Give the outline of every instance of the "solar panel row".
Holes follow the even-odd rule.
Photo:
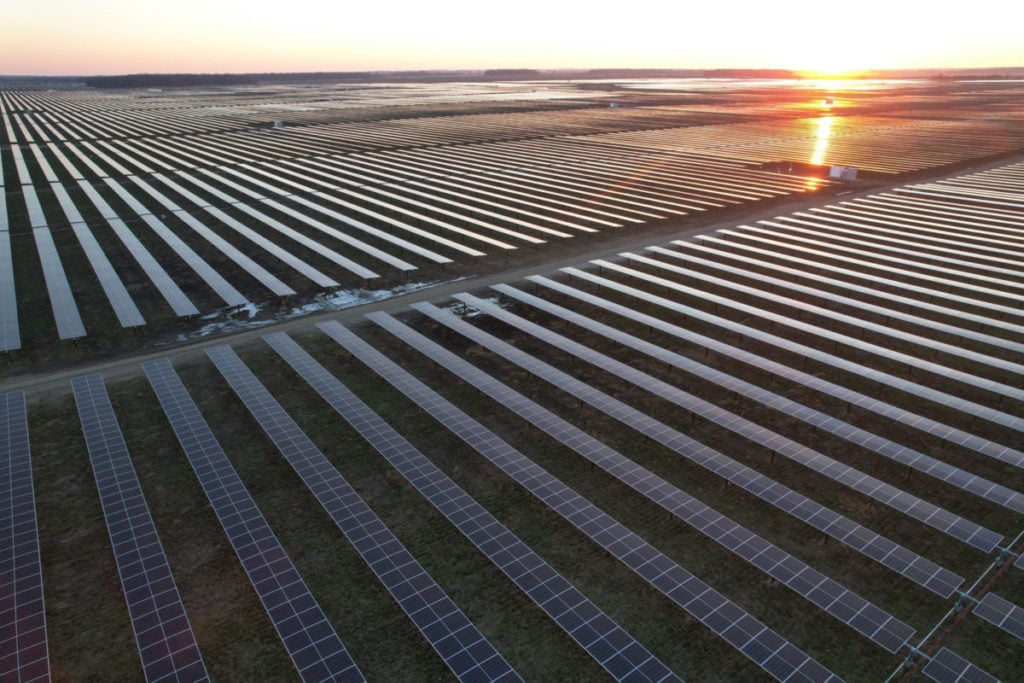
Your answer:
[[[1001,246],[982,244],[965,235],[927,228],[922,230],[919,225],[909,225],[903,222],[893,220],[891,216],[870,207],[852,207],[848,205],[829,205],[810,209],[811,213],[797,212],[792,215],[828,221],[828,229],[844,234],[861,236],[867,239],[890,244],[898,244],[926,250],[925,254],[932,252],[960,255],[968,259],[1013,265],[1020,265],[1014,258],[1003,258],[997,255],[1014,257],[1018,255],[1011,247],[1013,243],[1008,240]],[[836,225],[852,227],[856,229],[840,228]]]
[[[515,353],[516,349],[479,329],[460,326],[458,330],[478,343],[533,373],[580,400],[586,402],[693,462],[738,485],[750,493],[805,522],[943,597],[948,597],[964,580],[959,576],[786,487],[608,395],[531,356]],[[501,316],[501,309],[468,295],[458,295],[462,300],[492,315]],[[413,304],[414,308],[451,327],[451,316],[441,315],[439,310],[426,304]]]
[[[113,178],[105,177],[104,181],[109,188],[179,256],[220,298],[228,306],[232,307],[246,305],[249,301],[215,269],[164,223],[164,221],[154,215],[119,182]]]
[[[318,325],[335,340],[452,432],[641,577],[715,632],[772,676],[783,681],[792,679],[833,680],[834,674],[734,603],[726,598],[537,465],[489,430],[338,323],[334,321]]]
[[[245,365],[229,346],[219,346],[208,350],[207,354],[257,422],[392,596],[450,668],[466,680],[490,680],[492,675],[497,679],[508,676],[510,671],[506,662],[380,519]]]
[[[379,325],[509,409],[601,467],[627,485],[835,617],[890,651],[896,652],[913,635],[913,629],[783,550],[713,509],[536,403],[383,312],[366,316]]]
[[[166,271],[91,183],[85,180],[79,180],[78,184],[142,269],[177,316],[183,317],[198,315],[199,311]]]
[[[337,281],[311,265],[304,259],[285,249],[225,211],[200,199],[202,208],[220,222],[238,233],[319,286],[327,288],[339,286]],[[183,171],[178,171],[174,176],[180,180],[190,182],[230,205],[242,210],[263,222],[271,220],[244,204]],[[323,251],[323,246],[279,223],[272,228],[290,237],[298,238],[305,246]],[[184,194],[183,189],[173,185],[165,178],[161,178],[165,183]],[[186,197],[195,196],[188,193]]]
[[[314,239],[289,227],[250,205],[250,199],[294,217],[303,215],[279,203],[223,177],[213,175],[208,169],[203,169],[204,175],[210,176],[226,186],[243,194],[247,199],[240,201],[193,175],[188,177],[179,171],[179,177],[188,178],[191,182],[250,216],[257,219],[270,228],[291,239],[365,280],[378,277],[377,273],[342,255],[325,245],[322,236]],[[353,246],[373,249],[361,241],[350,238],[326,225],[303,216],[304,222],[322,233],[337,238],[340,234]]]
[[[43,588],[25,396],[21,391],[0,394],[0,652],[0,679],[15,681],[49,681],[50,674]]]
[[[282,177],[268,170],[264,162],[259,165],[240,164],[241,168],[253,173],[274,179],[278,182],[301,193],[288,195],[292,201],[329,217],[348,227],[354,228],[366,234],[395,245],[400,248],[437,263],[450,263],[451,259],[414,243],[367,224],[350,216],[328,208],[321,202],[334,203],[344,207],[344,202],[311,187]],[[250,182],[258,182],[250,176]]]
[[[144,362],[145,373],[201,485],[246,573],[303,681],[360,681],[364,679],[352,658],[254,501],[168,359]]]
[[[1024,467],[1024,453],[1012,448],[992,442],[978,435],[967,432],[887,403],[880,401],[791,368],[765,360],[775,373],[819,390],[858,406],[916,428],[933,435],[1019,467]],[[859,277],[888,288],[895,286],[912,287],[905,283],[889,280],[880,281],[875,273],[832,267],[824,260],[794,259],[781,252],[757,248],[735,241],[729,241],[707,236],[698,236],[702,241],[733,250],[743,250],[764,255],[773,260],[786,259],[814,268],[818,268],[846,276]],[[912,291],[939,300],[944,298],[974,307],[982,307],[989,302],[952,295],[945,289],[939,290],[928,287],[914,287]],[[1016,309],[1008,307],[992,308],[996,317],[1015,314]],[[987,321],[998,322],[995,317],[983,317]],[[929,277],[928,281],[934,284],[944,284]],[[676,241],[677,246],[686,246],[684,242]],[[868,262],[863,262],[858,265],[869,266]]]
[[[168,562],[101,376],[94,374],[72,379],[72,385],[86,443],[131,620],[147,681],[208,680],[205,667]]]
[[[968,253],[964,250],[945,248],[914,241],[902,240],[875,234],[864,228],[857,230],[837,226],[858,224],[847,221],[840,221],[827,215],[809,214],[797,212],[790,216],[776,217],[774,221],[758,221],[760,223],[801,233],[828,237],[829,240],[868,248],[873,251],[884,252],[914,257],[916,267],[924,267],[929,262],[945,263],[956,267],[951,270],[963,269],[963,275],[968,275],[973,268],[1012,278],[1020,275],[1020,270],[991,265],[995,262],[1013,264],[1013,260],[977,253]],[[980,275],[977,279],[1001,287],[1014,289],[1020,287],[1010,279]],[[892,243],[910,245],[912,249],[888,245]],[[814,220],[805,220],[792,216],[804,216]],[[956,258],[940,254],[957,254]],[[989,262],[981,265],[974,260]],[[856,235],[856,237],[846,237],[842,235]],[[970,255],[970,259],[962,257]]]

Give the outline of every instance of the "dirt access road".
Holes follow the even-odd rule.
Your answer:
[[[583,250],[576,240],[544,244],[532,249],[524,249],[511,259],[508,268],[492,268],[491,271],[338,311],[328,311],[239,331],[183,342],[177,347],[134,351],[118,358],[83,362],[51,371],[31,372],[4,379],[0,384],[0,392],[23,390],[31,402],[70,391],[69,379],[84,374],[101,373],[107,382],[134,377],[142,372],[140,364],[146,360],[167,357],[178,365],[205,359],[204,351],[211,346],[227,344],[240,348],[260,343],[262,336],[271,332],[302,332],[312,330],[316,323],[327,320],[354,321],[371,311],[402,312],[412,303],[423,301],[442,301],[459,292],[479,290],[494,284],[517,281],[529,275],[550,274],[561,268],[585,263],[593,259],[613,257],[620,252],[631,251],[681,238],[884,191],[898,186],[983,170],[1024,160],[1024,153],[987,163],[961,167],[952,172],[947,168],[940,172],[914,174],[912,178],[904,176],[891,182],[871,181],[842,186],[832,191],[763,204],[746,205],[726,212],[718,211],[709,216],[693,215],[624,229],[618,233],[610,231],[595,239]]]

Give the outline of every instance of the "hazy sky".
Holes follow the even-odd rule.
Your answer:
[[[79,75],[148,72],[235,72],[477,68],[738,67],[817,69],[1024,66],[1024,6],[1017,0],[978,0],[953,4],[899,0],[785,0],[750,2],[711,0],[697,3],[638,0],[610,3],[537,0],[490,2],[464,0],[380,1],[253,0],[11,0],[0,18],[0,74]]]

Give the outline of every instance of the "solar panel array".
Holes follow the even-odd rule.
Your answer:
[[[285,107],[277,116],[306,118],[306,123],[269,132],[265,116],[251,117],[253,101],[243,94],[226,107],[212,99],[189,101],[187,108],[164,107],[129,94],[115,102],[81,91],[48,93],[0,91],[0,108],[27,203],[9,216],[10,223],[49,233],[38,192],[55,197],[77,237],[83,254],[123,327],[147,324],[139,310],[166,305],[177,317],[211,312],[208,292],[177,274],[185,267],[230,307],[282,296],[344,286],[358,287],[423,268],[618,227],[815,190],[830,181],[771,173],[728,160],[655,148],[631,149],[578,135],[649,127],[694,126],[736,120],[736,115],[640,107],[610,115],[589,102],[555,111],[535,92],[502,93],[528,111],[451,116],[467,103],[424,106],[435,94],[411,91],[386,108],[368,109],[356,102],[362,92],[320,92],[313,101]],[[40,234],[37,240],[61,339],[85,335],[71,323],[73,299],[64,287],[56,249]],[[558,97],[606,96],[572,89]],[[206,241],[190,245],[183,235],[198,232]],[[219,253],[243,269],[223,268]],[[269,99],[300,97],[275,90]],[[146,286],[127,286],[135,277]],[[249,274],[263,287],[254,290]]]
[[[775,453],[790,459],[984,551],[989,553],[1002,541],[1002,536],[951,513],[865,473],[793,441],[769,429],[676,388],[650,375],[633,370],[625,364],[593,351],[564,337],[548,331],[542,335],[545,340],[688,410],[769,448]],[[619,344],[664,358],[660,348],[606,326],[601,330]],[[543,300],[506,285],[496,285],[496,290],[513,298],[550,310]],[[752,392],[731,377],[725,382],[729,389],[750,398]],[[520,319],[516,324],[520,329],[535,331],[539,328]],[[585,326],[583,316],[572,316],[574,322]],[[700,376],[710,380],[709,373],[697,371]],[[692,364],[685,363],[688,370]]]
[[[1024,506],[1024,313],[1024,162],[829,203],[526,280],[449,300],[450,311],[419,303],[399,318],[375,312],[372,327],[323,326],[364,362],[323,352],[336,377],[282,333],[266,340],[348,422],[404,477],[616,678],[671,679],[674,674],[402,437],[406,415],[384,420],[372,410],[395,395],[381,376],[429,414],[408,416],[410,431],[435,418],[485,456],[464,464],[488,475],[474,486],[500,497],[513,479],[535,496],[515,519],[546,524],[553,509],[575,526],[550,530],[554,538],[588,534],[593,565],[570,570],[596,573],[618,560],[671,598],[606,589],[593,600],[624,600],[680,617],[660,635],[682,669],[717,673],[748,664],[714,641],[716,633],[779,680],[834,678],[826,667],[874,681],[883,667],[936,680],[995,680],[981,666],[1013,681],[1023,661],[1015,648],[990,645],[1024,637],[1018,533]],[[0,328],[9,351],[52,324],[45,306],[18,307],[17,297],[49,298],[59,338],[85,335],[79,304],[109,299],[123,324],[180,316],[386,278],[427,280],[431,268],[558,241],[825,187],[821,179],[785,174],[787,156],[898,173],[1009,151],[1024,130],[1019,84],[984,84],[960,113],[929,86],[899,95],[874,92],[840,115],[814,116],[805,96],[772,103],[751,90],[730,106],[671,82],[619,89],[623,102],[649,103],[646,86],[664,103],[612,112],[595,101],[552,104],[582,95],[573,85],[494,92],[480,85],[372,87],[337,96],[324,89],[280,88],[279,99],[204,90],[188,94],[0,91],[2,156],[14,163],[0,171]],[[314,494],[452,671],[463,680],[516,680],[519,676],[332,467],[233,351],[218,348],[210,357],[267,432],[301,477],[280,485]],[[171,366],[163,361],[145,365],[184,451],[303,679],[362,677]],[[192,631],[101,378],[92,375],[72,385],[146,678],[207,677]],[[53,446],[77,443],[57,428],[28,444],[23,398],[0,394],[11,532],[0,587],[0,678],[64,672],[69,609],[56,585],[44,617],[31,473],[59,466]],[[80,493],[39,487],[44,559],[54,497]],[[19,280],[27,263],[48,292],[33,295]],[[600,509],[605,507],[665,550],[666,556]],[[343,386],[350,376],[366,389],[365,403]],[[872,105],[894,102],[902,109],[880,117]],[[450,559],[434,546],[420,560],[438,562]],[[195,373],[198,392],[219,377]],[[457,91],[473,101],[444,104]],[[501,609],[479,595],[475,607]]]
[[[471,330],[473,339],[565,391],[718,475],[736,483],[750,493],[842,542],[918,584],[944,597],[951,595],[963,582],[963,578],[918,554],[789,488],[631,407],[535,358],[522,359],[505,343],[477,330]],[[457,295],[460,299],[493,316],[508,321],[513,319],[501,309],[470,295]],[[415,303],[414,308],[446,324],[449,320],[437,314],[429,305]]]
[[[1024,453],[1016,449],[990,441],[977,434],[969,432],[930,418],[924,415],[849,389],[840,385],[766,358],[762,358],[753,363],[757,367],[762,366],[787,379],[813,388],[842,401],[894,419],[955,444],[961,445],[986,455],[1024,468]],[[749,250],[768,256],[771,260],[794,259],[785,253],[756,248],[737,242],[727,241],[701,234],[697,239],[734,250]],[[801,258],[794,261],[813,268],[827,269],[841,275],[879,282],[877,277],[848,269],[831,267],[827,261],[817,261]],[[938,299],[952,297],[947,292],[929,288],[904,285],[924,295]],[[689,315],[700,317],[702,313],[674,302],[672,307]],[[983,303],[974,299],[962,302],[974,306]],[[888,287],[894,284],[888,280],[883,283]],[[792,245],[786,245],[786,250],[792,250]],[[870,262],[863,262],[863,266],[870,266]],[[728,234],[729,230],[723,230],[719,233]],[[964,315],[958,309],[956,315]],[[682,246],[677,240],[674,245]],[[745,240],[750,237],[744,233]]]
[[[588,330],[595,332],[721,386],[867,449],[1017,512],[1024,512],[1024,495],[1013,490],[851,424],[710,366],[623,332],[539,297],[526,297],[516,288],[504,286],[496,288],[508,297],[529,302],[536,307]],[[823,379],[767,359],[716,339],[701,334],[542,276],[529,276],[529,281],[617,315],[639,322],[672,336],[707,348],[806,386],[823,389],[828,394],[861,406],[873,405],[867,397],[842,388]],[[995,533],[978,533],[966,538],[989,553],[1000,541]],[[893,407],[890,415],[899,410]]]
[[[997,683],[997,679],[944,646],[933,656],[929,660],[921,670],[924,675],[938,683]]]
[[[630,275],[642,281],[667,286],[670,290],[693,295],[707,302],[745,314],[760,316],[779,328],[788,327],[796,331],[811,334],[836,347],[840,342],[852,348],[869,352],[884,361],[894,361],[908,368],[919,369],[938,377],[950,377],[969,385],[1015,399],[1024,398],[1024,390],[1004,383],[966,372],[861,340],[816,325],[812,325],[725,297],[713,294],[612,262],[599,259],[592,262],[600,267]],[[1015,429],[1024,428],[1024,419],[1011,414],[877,370],[868,364],[851,362],[833,353],[823,352],[808,345],[785,340],[780,335],[755,331],[751,335],[843,369],[855,370],[863,375],[937,403],[948,405],[962,411],[976,414],[995,423]],[[734,329],[754,329],[749,326],[732,323]],[[576,269],[563,269],[573,273]]]
[[[294,342],[282,332],[266,336],[266,341],[344,418],[386,458],[406,479],[440,511],[523,591],[617,680],[678,680],[672,672],[480,505]],[[343,334],[344,330],[333,329],[328,333]]]
[[[0,679],[23,681],[49,681],[50,669],[38,532],[25,398],[22,392],[0,393],[0,515],[0,655]]]
[[[695,153],[748,161],[809,160],[814,164],[843,165],[880,173],[897,173],[950,164],[985,149],[994,151],[1019,148],[1024,142],[1024,133],[1019,122],[1008,140],[1006,126],[994,120],[978,127],[969,121],[902,119],[874,116],[837,116],[827,112],[817,116],[770,123],[760,121],[689,128],[604,134],[600,139],[627,147],[653,147],[685,150]]]
[[[72,379],[72,386],[97,487],[146,680],[208,680],[204,664],[176,584],[111,404],[101,375],[93,374]]]
[[[901,648],[913,634],[913,629],[785,551],[699,501],[645,468],[640,466],[572,424],[490,376],[385,313],[371,313],[369,318],[507,408],[535,425],[678,517],[863,635],[892,652]]]
[[[208,92],[208,98],[124,93],[113,99],[95,92],[0,91],[0,109],[27,205],[11,211],[9,222],[49,233],[38,192],[67,197],[60,205],[88,209],[96,223],[70,220],[97,277],[123,325],[145,325],[137,311],[156,300],[180,317],[212,312],[206,287],[230,307],[277,296],[366,283],[440,264],[605,230],[822,189],[832,182],[826,178],[757,168],[755,164],[849,164],[886,173],[907,172],[1010,151],[1024,136],[1022,122],[958,117],[952,107],[937,120],[860,115],[885,101],[862,92],[856,109],[821,112],[817,98],[800,85],[787,94],[794,102],[752,107],[749,92],[731,92],[744,106],[705,102],[668,105],[658,91],[564,87],[555,96],[546,84],[534,91],[464,92],[473,102],[459,102],[462,85],[431,85],[449,95],[416,87],[368,104],[367,93],[351,90]],[[45,236],[37,237],[61,340],[85,335],[74,323],[75,309]],[[264,287],[253,290],[247,275],[221,266],[209,249],[226,255]],[[597,99],[612,97],[642,105],[615,110],[596,106]],[[178,195],[157,210],[144,186]],[[209,241],[192,247],[179,236],[193,229]],[[200,276],[201,290],[176,274],[183,266]],[[950,187],[932,183],[908,192],[951,192]],[[143,277],[146,287],[120,287],[130,277]],[[266,129],[279,116],[290,122],[283,130]],[[890,149],[913,142],[895,162]],[[500,101],[517,110],[486,113]],[[994,91],[989,96],[1002,102],[1009,95]],[[4,323],[17,325],[7,306]]]
[[[453,672],[463,680],[512,680],[518,678],[502,657],[387,527],[230,348],[219,346],[208,350],[207,354],[264,431],[389,592]]]
[[[689,613],[707,625],[730,644],[779,681],[794,679],[832,680],[838,677],[734,603],[676,563],[512,447],[492,432],[336,322],[320,324],[321,329],[465,442],[602,547]],[[896,639],[908,636],[907,630],[876,613],[870,617],[880,618],[874,630],[892,627],[892,634],[882,637]]]
[[[949,393],[929,387],[877,369],[872,365],[853,362],[839,356],[727,318],[709,314],[678,302],[577,268],[563,268],[563,273],[630,295],[647,302],[709,322],[739,335],[769,344],[781,350],[797,353],[833,368],[876,381],[880,384],[904,391],[932,403],[954,407],[960,411],[1012,429],[1024,428],[1024,419],[973,401],[960,398]],[[965,431],[950,428],[944,429],[935,421],[926,419],[930,430],[940,433],[956,443],[967,442],[977,446],[981,452],[1024,466],[1024,454],[1009,446],[990,445],[984,438],[959,438]],[[594,260],[594,264],[602,268],[628,274],[637,273],[640,280],[648,281],[671,282],[606,260]],[[698,291],[676,284],[673,289],[679,292],[694,292]],[[920,424],[926,420],[914,420],[911,424]]]
[[[169,361],[161,359],[143,363],[144,370],[181,445],[246,573],[303,681],[360,681],[365,679],[251,496]]]

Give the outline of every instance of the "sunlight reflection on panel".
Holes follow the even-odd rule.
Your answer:
[[[817,128],[815,132],[815,143],[809,164],[822,165],[829,146],[829,141],[832,135],[832,125],[835,117],[829,115],[824,115],[818,121]],[[821,179],[814,177],[807,178],[807,190],[815,190],[821,183]]]
[[[812,164],[819,165],[823,163],[829,144],[829,140],[831,136],[831,130],[834,118],[833,116],[828,115],[820,118],[818,122],[817,129],[815,133],[815,144],[810,163]]]

